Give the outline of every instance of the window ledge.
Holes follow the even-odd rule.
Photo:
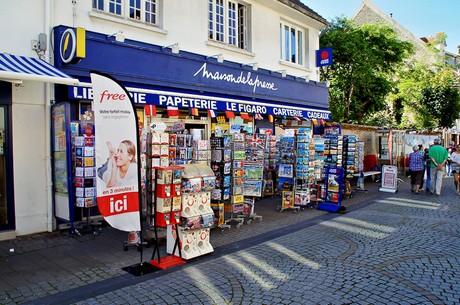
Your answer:
[[[222,49],[236,53],[252,57],[255,57],[255,54],[246,50],[241,49],[231,45],[221,42],[214,41],[210,40],[209,40],[206,42],[207,46],[210,46]]]
[[[287,62],[288,61],[279,60],[279,64],[282,66],[284,66],[297,69],[300,70],[310,73],[312,72],[312,70],[307,68],[307,67],[293,63]]]
[[[157,25],[150,25],[140,21],[137,21],[131,20],[125,17],[115,15],[97,11],[90,11],[89,14],[90,17],[95,18],[126,25],[146,30],[151,31],[162,34],[167,34],[167,31],[158,27]]]

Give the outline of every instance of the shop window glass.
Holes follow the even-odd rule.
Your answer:
[[[104,0],[93,0],[93,8],[98,10],[102,10],[103,12],[104,8]]]
[[[141,5],[140,0],[130,0],[129,13],[129,17],[136,20],[140,20],[141,14]]]
[[[224,0],[209,0],[208,12],[209,22],[208,21],[209,29],[209,39],[226,43],[242,49],[248,49],[247,36],[248,23],[247,12],[248,8],[247,6],[236,1]]]
[[[122,5],[121,1],[123,0],[109,0],[109,12],[113,14],[120,15],[122,14]]]
[[[158,14],[159,10],[158,5],[158,0],[93,0],[93,10],[103,11],[104,12],[121,17],[124,19],[135,20],[151,24],[158,24]]]
[[[305,46],[304,31],[298,28],[288,24],[280,23],[280,56],[281,60],[299,65],[303,65],[304,63]]]

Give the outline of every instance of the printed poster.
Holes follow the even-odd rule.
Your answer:
[[[123,231],[141,231],[138,181],[138,133],[136,114],[130,96],[125,88],[109,77],[96,73],[91,73],[91,80],[93,87],[93,108],[95,125],[98,129],[95,138],[97,178],[97,199],[99,210],[106,221],[113,227]]]

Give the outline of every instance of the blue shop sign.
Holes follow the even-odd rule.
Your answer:
[[[127,88],[135,104],[140,105],[155,105],[161,107],[165,107],[172,106],[182,108],[196,108],[204,110],[243,112],[254,114],[294,117],[309,119],[319,119],[330,120],[330,112],[326,110],[321,110],[299,106],[279,105],[263,101],[250,101],[221,97],[216,97],[204,95],[174,92],[137,88],[128,88]],[[68,86],[68,97],[71,99],[86,100],[93,100],[92,88],[88,85],[86,86]]]
[[[317,67],[330,66],[333,64],[333,49],[331,48],[324,48],[316,51],[316,65]]]
[[[101,71],[112,76],[120,82],[138,87],[170,88],[171,91],[201,92],[207,95],[230,96],[252,99],[277,104],[299,105],[299,107],[328,110],[328,89],[325,84],[313,81],[306,82],[303,78],[295,77],[290,75],[283,77],[278,73],[262,68],[255,70],[250,66],[235,62],[225,61],[221,63],[214,59],[204,55],[180,50],[178,54],[172,53],[170,49],[155,45],[127,39],[122,43],[108,39],[106,34],[86,31],[85,37],[86,53],[84,58],[77,62],[66,62],[62,60],[59,51],[55,51],[55,66],[67,74],[80,79],[88,78],[90,70]],[[55,45],[60,45],[61,37],[69,27],[59,26],[54,28]]]

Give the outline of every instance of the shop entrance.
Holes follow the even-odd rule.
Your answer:
[[[8,154],[8,149],[7,145],[8,143],[6,135],[8,134],[7,113],[7,106],[0,105],[0,231],[14,229],[14,208],[9,204],[8,191],[8,181],[12,181],[12,177],[8,178],[7,158]]]

